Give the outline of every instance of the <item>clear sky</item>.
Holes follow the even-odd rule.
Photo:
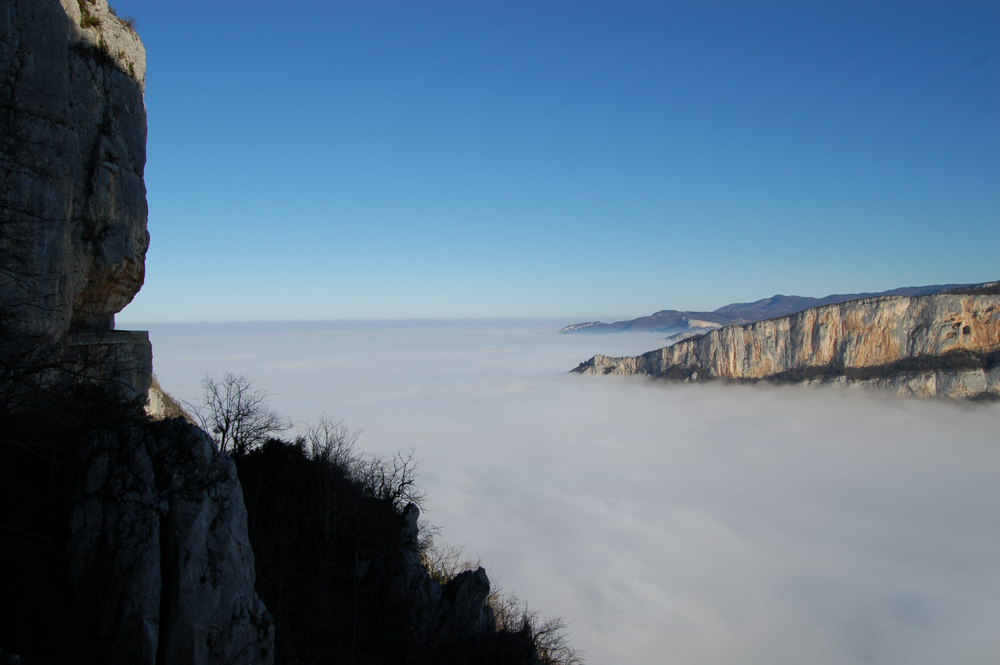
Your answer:
[[[118,322],[552,316],[580,320],[630,318],[666,308],[707,309],[781,293],[814,296],[938,283],[1000,279],[1000,3],[986,2],[651,2],[566,0],[407,2],[112,0],[119,15],[133,15],[147,51],[149,249],[146,284]]]

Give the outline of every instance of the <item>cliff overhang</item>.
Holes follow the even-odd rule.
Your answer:
[[[117,17],[105,0],[0,0],[0,206],[0,364],[34,386],[86,379],[116,385],[127,399],[148,393],[153,355],[145,333],[114,331],[114,316],[134,298],[143,283],[148,244],[146,192],[143,177],[146,156],[145,59],[144,47],[129,22]]]

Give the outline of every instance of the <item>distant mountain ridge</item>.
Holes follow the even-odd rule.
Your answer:
[[[707,331],[634,357],[593,356],[572,371],[584,374],[642,375],[685,382],[720,381],[742,383],[828,384],[885,390],[901,395],[1000,400],[1000,281],[947,289],[942,292],[917,296],[885,295],[815,306],[793,314]]]
[[[607,323],[598,321],[572,324],[561,329],[560,333],[590,333],[603,334],[625,332],[660,332],[667,333],[702,332],[730,325],[739,325],[791,315],[811,308],[880,296],[905,296],[910,297],[935,294],[975,286],[971,284],[944,284],[901,288],[875,293],[835,294],[820,298],[776,294],[772,297],[748,303],[733,303],[711,311],[692,311],[662,310],[651,315],[630,320]]]

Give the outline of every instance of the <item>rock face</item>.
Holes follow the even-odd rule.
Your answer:
[[[255,664],[273,661],[273,636],[269,615],[254,592],[254,556],[248,544],[247,516],[233,462],[220,454],[206,433],[180,419],[95,434],[82,454],[84,471],[71,517],[69,546],[70,575],[84,623],[88,624],[101,650],[101,663],[145,663]]]
[[[149,242],[143,170],[145,164],[144,49],[129,23],[116,17],[105,0],[0,0],[0,415],[11,418],[48,416],[46,405],[103,388],[115,399],[145,397],[150,387],[152,359],[147,333],[113,331],[113,316],[130,302],[143,283],[145,254]],[[181,420],[123,426],[96,433],[79,452],[79,488],[65,509],[69,514],[66,572],[51,573],[72,586],[73,626],[97,644],[99,662],[129,664],[272,663],[273,635],[270,618],[255,591],[254,557],[249,545],[246,510],[233,462],[222,455],[206,434]],[[43,444],[27,436],[18,444],[28,451]],[[93,661],[89,649],[79,659]]]
[[[460,573],[443,585],[433,580],[420,561],[418,531],[419,508],[411,503],[404,510],[403,544],[393,581],[389,586],[399,591],[408,601],[410,617],[409,630],[424,633],[436,633],[454,639],[465,637],[482,637],[496,630],[496,621],[491,607],[487,601],[491,593],[491,586],[486,571],[480,565],[475,571],[467,570]]]
[[[953,293],[915,297],[875,297],[809,309],[795,314],[742,326],[730,326],[635,357],[611,358],[598,355],[573,370],[585,374],[641,374],[685,380],[724,379],[740,381],[770,380],[797,383],[832,383],[883,388],[903,395],[965,397],[1000,395],[1000,301],[996,283]]]
[[[2,52],[5,132],[2,161],[4,213],[3,256],[20,262],[18,280],[4,270],[2,288],[5,301],[35,306],[31,315],[18,318],[23,324],[58,338],[70,332],[101,332],[113,329],[113,316],[132,300],[144,281],[144,257],[149,242],[143,173],[145,162],[146,121],[143,97],[145,52],[135,32],[112,14],[105,0],[0,0],[0,48]]]
[[[146,55],[138,37],[128,24],[115,16],[105,0],[0,0],[0,205],[0,318],[11,355],[24,354],[24,345],[11,339],[46,339],[61,357],[58,363],[70,374],[91,374],[102,382],[112,376],[126,394],[141,395],[148,389],[152,358],[147,337],[137,334],[114,337],[114,315],[130,302],[143,283],[145,255],[149,242],[143,173],[145,162],[146,121],[143,97]],[[76,333],[104,336],[72,339]],[[98,368],[91,361],[102,355]]]

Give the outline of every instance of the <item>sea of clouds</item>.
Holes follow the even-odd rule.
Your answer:
[[[895,398],[843,389],[669,384],[637,378],[579,376],[568,371],[594,354],[630,355],[662,346],[662,335],[558,335],[564,321],[199,324],[150,324],[156,374],[168,393],[195,402],[203,376],[229,370],[247,375],[270,394],[273,408],[301,423],[327,414],[362,432],[358,445],[380,454],[415,448],[421,481],[428,494],[426,518],[443,529],[439,540],[463,545],[471,557],[481,557],[491,579],[544,615],[564,617],[573,643],[593,664],[640,663],[781,665],[871,663],[888,664],[995,663],[1000,643],[1000,405]]]

